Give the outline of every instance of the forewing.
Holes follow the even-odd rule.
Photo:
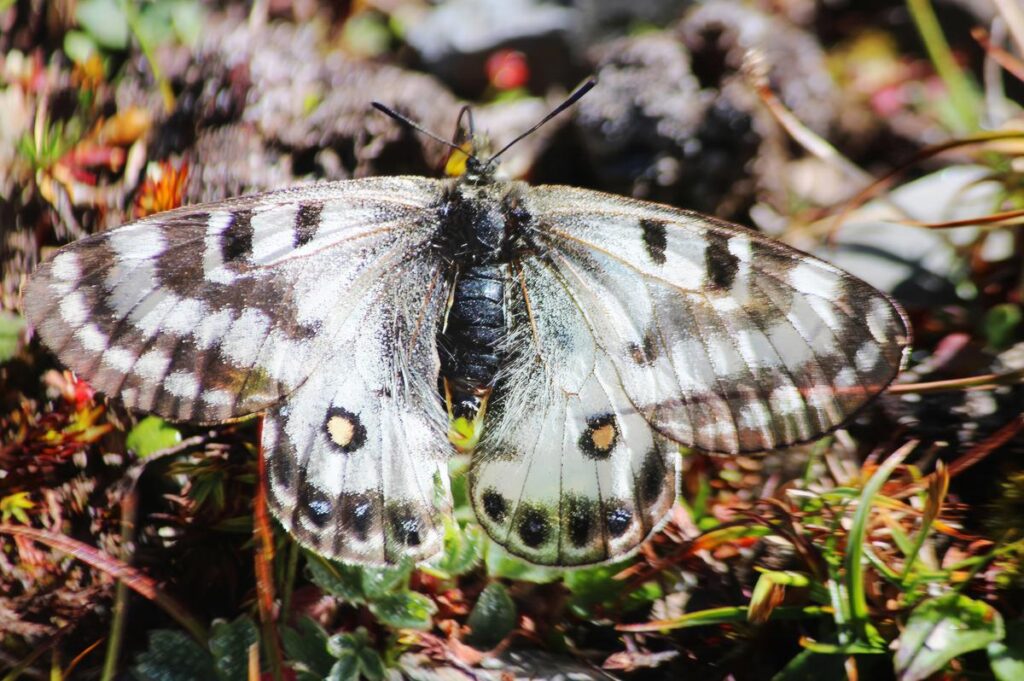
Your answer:
[[[556,272],[534,259],[521,262],[509,304],[514,327],[524,331],[510,339],[505,355],[513,359],[508,371],[499,377],[500,394],[488,414],[484,440],[474,453],[469,474],[470,494],[476,516],[492,539],[514,554],[538,564],[568,566],[591,564],[619,558],[635,550],[665,519],[674,502],[677,488],[678,447],[654,431],[631,403],[607,354],[596,344],[586,320]]]
[[[371,285],[399,265],[410,253],[422,253],[436,223],[430,205],[437,199],[439,183],[423,178],[374,178],[284,190],[159,214],[67,245],[34,274],[25,292],[25,312],[47,345],[71,368],[102,392],[120,396],[127,406],[175,419],[214,422],[264,409],[299,386],[333,351],[336,338]]]
[[[442,515],[451,509],[446,462],[450,452],[446,437],[447,417],[437,396],[438,359],[435,342],[436,326],[446,298],[440,269],[429,257],[417,257],[371,286],[356,302],[330,354],[301,387],[265,415],[262,442],[270,483],[270,507],[282,523],[301,543],[328,557],[366,564],[393,564],[408,556],[416,560],[427,559],[441,549],[443,536]]]
[[[755,452],[812,440],[842,425],[892,381],[901,367],[910,337],[901,311],[888,297],[860,280],[820,260],[745,229],[693,213],[585,190],[562,187],[539,187],[530,191],[530,206],[542,261],[561,281],[587,323],[594,342],[611,359],[618,382],[633,405],[657,430],[678,442],[713,453]],[[567,388],[577,376],[568,376]]]

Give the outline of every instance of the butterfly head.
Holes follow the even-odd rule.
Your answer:
[[[448,141],[429,131],[403,115],[378,102],[372,102],[373,107],[399,122],[454,150],[446,165],[445,171],[448,176],[457,177],[470,184],[484,184],[493,181],[498,158],[518,142],[531,134],[550,120],[571,106],[596,85],[596,81],[591,79],[578,88],[564,101],[536,124],[513,139],[493,155],[482,157],[481,151],[487,151],[487,144],[485,139],[475,134],[471,109],[467,106],[462,107],[457,121],[455,141]]]
[[[453,148],[445,167],[445,174],[450,177],[459,178],[463,181],[473,185],[486,184],[494,180],[496,165],[489,160],[481,157],[481,153],[489,151],[490,144],[485,136],[470,134],[465,140]]]

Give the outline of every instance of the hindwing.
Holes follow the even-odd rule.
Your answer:
[[[434,334],[446,295],[439,266],[429,258],[416,255],[390,276],[382,277],[358,299],[349,321],[336,339],[335,350],[298,390],[267,413],[262,437],[270,483],[270,504],[275,514],[301,543],[329,557],[366,564],[394,564],[407,557],[422,561],[441,550],[443,535],[442,515],[451,511],[447,466],[450,449],[446,439],[447,418],[437,394],[439,364]]]

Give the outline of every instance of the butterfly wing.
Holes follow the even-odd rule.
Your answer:
[[[375,178],[279,191],[163,213],[72,243],[36,271],[25,292],[25,311],[44,341],[66,364],[102,392],[120,397],[128,407],[155,412],[170,419],[215,422],[265,409],[296,388],[329,355],[362,293],[410,253],[421,252],[434,227],[424,218],[439,189],[438,182],[422,178]]]
[[[901,311],[883,294],[834,267],[744,229],[689,212],[585,190],[562,187],[536,187],[527,195],[537,252],[514,264],[519,282],[510,304],[525,332],[510,339],[508,353],[518,359],[501,378],[501,390],[470,471],[470,493],[478,518],[493,539],[517,555],[544,564],[579,565],[617,558],[634,549],[663,520],[674,500],[677,472],[673,441],[712,452],[733,453],[760,451],[811,440],[841,425],[890,383],[898,371],[909,339]]]
[[[540,258],[527,258],[513,264],[515,282],[510,291],[509,310],[517,334],[510,338],[504,354],[511,359],[508,371],[499,378],[500,392],[489,412],[483,440],[474,454],[469,474],[470,495],[477,517],[490,536],[511,552],[534,563],[567,566],[597,563],[627,555],[661,524],[676,498],[678,458],[675,445],[657,433],[632,405],[617,376],[615,367],[596,341],[585,315],[559,273]]]
[[[375,178],[274,192],[163,213],[67,246],[35,274],[24,297],[28,317],[62,360],[104,393],[119,395],[128,406],[183,420],[218,421],[269,408],[261,437],[270,477],[270,506],[279,519],[304,544],[330,556],[366,563],[393,563],[405,556],[422,559],[441,549],[440,514],[451,506],[444,463],[446,418],[437,396],[438,359],[435,340],[437,317],[443,309],[442,264],[429,247],[440,220],[435,208],[440,183],[422,178]]]
[[[438,264],[427,257],[415,257],[392,276],[382,278],[360,297],[347,324],[336,339],[336,351],[297,391],[266,414],[262,437],[270,483],[270,503],[275,514],[299,542],[326,556],[366,564],[393,564],[407,556],[421,561],[442,549],[443,515],[451,510],[446,461],[451,452],[446,440],[447,418],[436,391],[439,366],[435,336],[447,293]]]
[[[473,456],[469,473],[470,496],[477,518],[492,538],[512,553],[538,564],[572,566],[597,563],[628,555],[661,524],[676,499],[678,458],[676,445],[657,433],[632,406],[608,356],[597,344],[584,315],[556,272],[534,257],[520,262],[509,305],[516,327],[527,331],[510,339],[507,354],[514,358],[508,372],[499,378],[500,393],[488,413],[483,439]]]
[[[901,309],[882,292],[829,264],[746,229],[694,213],[580,189],[540,187],[531,192],[538,239],[547,253],[546,262],[554,269],[585,314],[596,344],[608,355],[631,402],[660,432],[680,443],[710,452],[735,453],[761,451],[814,440],[846,422],[895,379],[907,351],[910,335]]]

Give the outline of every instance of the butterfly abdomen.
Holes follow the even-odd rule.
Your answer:
[[[506,333],[505,298],[505,285],[508,275],[506,265],[489,264],[469,267],[459,273],[455,284],[445,327],[441,335],[441,343],[446,352],[442,353],[442,372],[457,392],[477,393],[491,389],[502,361],[499,348]]]

